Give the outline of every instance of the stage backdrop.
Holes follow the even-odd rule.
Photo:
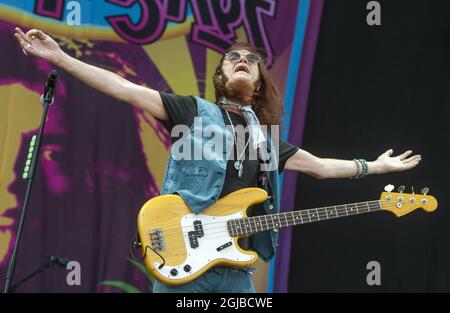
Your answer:
[[[51,35],[67,53],[83,61],[112,71],[131,81],[162,91],[184,95],[198,95],[209,100],[215,99],[211,77],[223,51],[235,41],[246,41],[266,50],[266,61],[272,75],[284,96],[289,72],[294,81],[286,122],[296,100],[292,95],[296,84],[310,2],[265,0],[243,1],[172,0],[46,1],[23,1],[1,0],[0,5],[0,42],[2,49],[0,64],[0,271],[3,286],[7,265],[14,242],[19,213],[27,184],[21,178],[30,138],[36,134],[42,110],[39,99],[52,64],[23,54],[13,36],[15,25],[23,29],[38,28]],[[60,69],[55,103],[50,108],[43,146],[17,264],[16,279],[22,278],[51,256],[66,257],[81,264],[81,285],[69,286],[65,280],[69,271],[63,268],[52,268],[21,286],[17,291],[30,292],[82,292],[119,291],[114,287],[99,285],[104,280],[122,280],[147,291],[147,278],[129,262],[129,241],[136,231],[136,219],[139,208],[150,198],[158,195],[170,146],[170,136],[159,122],[144,112],[97,92]],[[265,291],[267,266],[259,262],[256,280],[259,291]],[[295,37],[297,49],[293,49]]]

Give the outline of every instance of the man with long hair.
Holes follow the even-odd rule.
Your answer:
[[[283,111],[281,96],[265,66],[263,52],[247,44],[235,44],[223,54],[213,77],[216,99],[215,104],[194,96],[183,96],[165,93],[133,83],[109,71],[86,64],[64,53],[53,39],[41,31],[33,29],[25,33],[17,27],[15,35],[25,55],[30,54],[44,59],[63,69],[88,85],[114,98],[131,104],[148,112],[163,123],[171,133],[173,143],[183,143],[187,140],[194,142],[194,148],[202,149],[210,140],[196,131],[212,126],[224,139],[225,145],[231,149],[209,151],[209,158],[194,160],[180,158],[172,148],[162,188],[161,194],[178,193],[194,213],[198,214],[232,192],[245,187],[262,187],[271,195],[265,203],[249,210],[249,215],[261,215],[279,212],[278,175],[284,168],[302,172],[317,178],[362,178],[369,174],[378,174],[411,169],[421,161],[421,155],[415,155],[409,150],[395,157],[391,148],[370,163],[362,159],[344,160],[317,157],[304,150],[279,140],[277,132]],[[251,278],[252,267],[237,268],[226,266],[216,266],[193,281],[182,285],[169,286],[157,281],[153,287],[154,292],[255,292]],[[255,251],[266,263],[274,256],[277,244],[277,235],[275,231],[265,231],[241,241],[241,247]],[[184,125],[187,132],[179,132],[179,125]],[[243,136],[238,132],[244,128]]]

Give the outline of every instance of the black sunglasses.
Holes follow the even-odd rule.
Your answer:
[[[247,62],[247,63],[251,65],[257,64],[261,61],[262,57],[253,53],[243,54],[238,53],[240,52],[234,51],[229,51],[231,52],[227,52],[224,56],[224,59],[228,61],[233,62],[240,60],[243,55]]]

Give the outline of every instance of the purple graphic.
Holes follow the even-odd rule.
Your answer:
[[[176,22],[183,22],[185,19],[187,3],[187,0],[171,0],[173,1],[168,1],[168,6],[167,11],[168,11],[167,15],[167,19]]]
[[[36,0],[34,13],[39,15],[57,19],[57,20],[61,20],[63,16],[63,12],[64,0]]]
[[[236,1],[190,0],[194,14],[194,22],[191,37],[192,41],[222,53],[233,43],[236,38],[235,30],[243,25],[250,43],[258,47],[264,48],[267,54],[266,63],[271,65],[273,61],[273,51],[269,41],[263,17],[274,18],[277,4],[275,0]],[[128,15],[111,16],[105,17],[116,33],[129,42],[140,44],[147,44],[155,41],[162,36],[169,21],[181,22],[185,20],[187,1],[147,0],[108,0],[107,2],[127,9],[138,2],[141,10],[139,22],[135,25]]]
[[[266,63],[270,65],[273,61],[272,49],[268,39],[263,21],[263,16],[275,18],[276,4],[275,0],[247,1],[242,0],[236,1],[191,0],[194,13],[195,21],[192,32],[192,40],[205,46],[220,52],[225,51],[234,41],[236,37],[235,31],[240,25],[244,24],[247,35],[251,44],[258,47],[264,48],[267,54]]]
[[[111,24],[112,28],[123,38],[128,41],[139,44],[144,44],[156,41],[162,34],[165,28],[166,23],[167,1],[149,0],[108,0],[108,2],[119,6],[129,8],[137,2],[140,4],[141,14],[138,24],[133,24],[129,16],[127,15],[122,15],[110,17],[106,17],[107,21]]]

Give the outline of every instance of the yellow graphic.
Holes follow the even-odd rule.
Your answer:
[[[7,210],[16,208],[18,204],[14,195],[8,191],[8,186],[16,179],[21,179],[21,177],[17,178],[14,172],[14,165],[18,152],[22,145],[27,143],[22,142],[22,136],[26,133],[38,128],[42,111],[42,107],[39,102],[39,94],[30,90],[18,83],[7,86],[0,86],[0,99],[2,99],[0,106],[0,115],[2,119],[0,126],[0,227],[0,263],[4,261],[11,243],[12,234],[10,228],[14,222],[11,218],[4,216]]]
[[[169,152],[165,146],[158,137],[151,125],[155,127],[157,122],[154,117],[149,114],[150,113],[140,111],[136,114],[139,125],[139,133],[143,149],[146,159],[146,164],[150,174],[152,175],[160,191],[165,171],[164,163],[166,165]]]
[[[186,95],[199,95],[199,92],[193,63],[185,37],[179,37],[169,40],[159,41],[150,45],[143,46],[144,50],[161,73],[175,94]],[[154,86],[149,86],[154,88]]]

